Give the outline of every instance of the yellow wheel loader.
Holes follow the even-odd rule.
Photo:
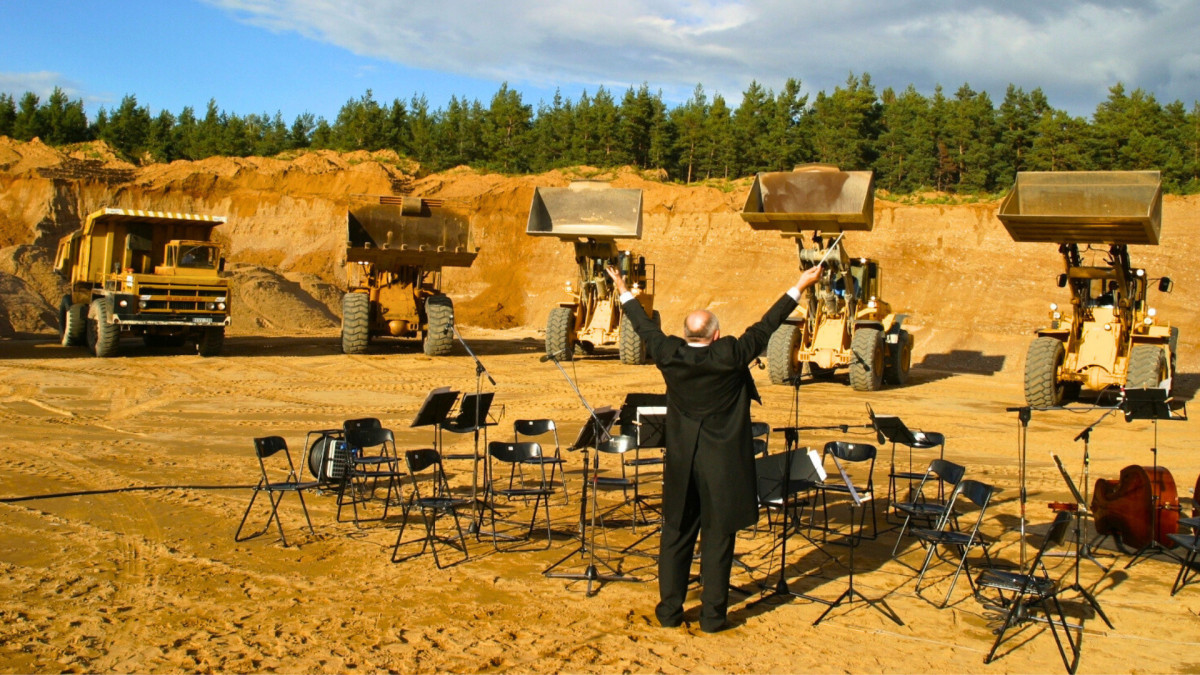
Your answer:
[[[998,216],[1014,241],[1056,243],[1064,261],[1064,272],[1057,277],[1058,286],[1070,290],[1070,308],[1051,303],[1049,326],[1039,329],[1026,354],[1024,377],[1025,402],[1032,407],[1058,406],[1065,397],[1082,389],[1100,391],[1112,387],[1172,389],[1179,331],[1161,319],[1147,301],[1151,281],[1146,270],[1132,266],[1128,245],[1157,245],[1161,226],[1161,179],[1158,171],[1083,171],[1079,172],[1018,172],[1013,190],[1002,201]],[[1173,283],[1164,276],[1155,283],[1160,292],[1171,292]]]
[[[573,244],[578,273],[576,279],[566,281],[565,289],[568,298],[550,311],[547,321],[545,347],[547,355],[562,360],[573,360],[577,348],[589,354],[599,347],[617,346],[621,364],[640,365],[647,363],[646,347],[623,312],[611,281],[605,272],[605,265],[613,265],[622,271],[628,287],[654,321],[659,322],[658,312],[654,310],[654,267],[632,251],[619,249],[616,239],[640,239],[642,226],[642,195],[640,189],[618,189],[597,181],[575,181],[565,188],[540,187],[535,189],[526,229],[527,235],[555,237]]]
[[[442,267],[470,267],[479,252],[472,242],[468,216],[440,200],[391,196],[356,197],[347,215],[347,243],[345,267],[347,291],[343,297],[342,348],[346,354],[363,354],[372,340],[380,338],[422,339],[424,353],[432,356],[449,354],[453,346],[454,315],[452,301],[441,290]]]
[[[825,271],[795,312],[773,335],[767,349],[767,367],[773,384],[796,384],[806,368],[814,378],[829,378],[840,369],[848,369],[851,387],[859,391],[874,391],[886,384],[902,385],[907,382],[912,354],[912,337],[902,326],[904,315],[897,315],[882,298],[881,266],[874,260],[849,257],[840,236],[847,231],[870,231],[873,227],[873,173],[868,171],[846,172],[827,165],[803,165],[790,172],[757,173],[741,215],[754,229],[779,231],[782,237],[795,239],[802,270],[821,263]],[[810,241],[805,242],[804,232],[811,232]]]

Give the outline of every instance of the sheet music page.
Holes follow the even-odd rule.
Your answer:
[[[823,467],[821,455],[815,449],[809,448],[807,454],[813,466],[821,481],[827,480],[827,473]]]
[[[852,500],[856,506],[861,506],[862,500],[853,483],[845,471],[836,455],[831,455],[842,480],[847,487]]]

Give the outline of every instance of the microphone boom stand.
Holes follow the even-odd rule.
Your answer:
[[[472,482],[472,503],[476,512],[476,516],[468,528],[478,539],[485,510],[491,507],[478,498],[479,466],[481,460],[480,451],[480,429],[483,422],[480,418],[482,377],[486,376],[493,387],[498,384],[460,334],[456,325],[452,324],[453,334],[473,360],[475,364],[476,394],[473,427],[474,445],[473,452],[474,456]],[[484,468],[484,479],[490,486],[490,478],[486,462]]]

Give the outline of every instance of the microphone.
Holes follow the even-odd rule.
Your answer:
[[[766,365],[762,360],[761,358],[757,357],[755,359],[755,363],[760,370],[765,369],[766,369]]]
[[[557,362],[558,358],[563,352],[561,350],[552,354],[547,354],[540,357],[539,361],[543,363],[548,361],[553,360]]]

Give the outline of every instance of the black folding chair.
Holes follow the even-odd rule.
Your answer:
[[[764,422],[755,421],[751,423],[751,430],[753,449],[753,455],[757,458],[766,456],[769,452],[769,438],[771,429],[770,425]]]
[[[1018,624],[1032,619],[1028,609],[1033,605],[1040,607],[1042,614],[1041,620],[1048,624],[1068,673],[1075,673],[1081,653],[1081,640],[1073,638],[1058,596],[1060,589],[1060,583],[1051,577],[1042,560],[1047,551],[1052,547],[1061,545],[1072,522],[1073,515],[1065,510],[1057,514],[1027,570],[1016,572],[986,568],[979,576],[975,584],[980,589],[993,589],[1001,593],[1001,602],[1008,607],[1002,626],[996,631],[997,636],[984,662],[991,663],[999,646],[1010,629]],[[1069,659],[1058,632],[1059,627],[1063,630],[1071,655]]]
[[[922,479],[922,474],[913,471],[913,450],[939,448],[938,459],[944,459],[945,437],[942,433],[912,430],[896,415],[876,415],[868,402],[866,407],[880,444],[888,442],[892,443],[889,464],[889,478],[888,493],[889,505],[893,505],[900,501],[898,497],[898,484],[906,481],[911,492],[913,482]],[[895,453],[897,444],[908,448],[907,469],[897,470]],[[890,523],[894,508],[888,511],[886,517]],[[938,499],[945,499],[944,492],[938,492]]]
[[[846,470],[845,464],[865,466],[865,481],[858,475],[849,474],[855,491],[862,502],[869,502],[872,520],[872,534],[869,539],[874,540],[878,535],[873,486],[873,471],[877,453],[875,446],[867,444],[841,441],[830,441],[824,446],[823,463],[825,457],[832,457]],[[828,504],[828,493],[850,495],[850,487],[842,480],[840,475],[834,475],[818,487],[821,498],[825,530],[829,531]],[[853,522],[851,524],[851,536],[860,542],[863,538],[863,530],[865,526],[866,509],[862,508],[856,534]]]
[[[975,590],[969,568],[968,558],[972,550],[977,548],[981,550],[988,565],[990,561],[988,550],[990,543],[980,531],[991,500],[997,490],[993,486],[974,480],[964,480],[955,487],[947,512],[936,529],[915,528],[912,534],[927,547],[925,559],[916,582],[915,592],[920,595],[922,582],[936,554],[940,559],[939,548],[943,547],[955,551],[958,555],[956,570],[940,608],[946,607],[960,574],[965,570],[974,595]],[[954,511],[960,499],[966,497],[978,510],[974,525],[968,530],[960,530],[954,527]]]
[[[443,568],[437,550],[439,542],[461,550],[464,555],[462,562],[468,558],[467,546],[459,515],[459,510],[472,507],[472,499],[455,497],[451,495],[440,453],[433,448],[406,451],[405,459],[411,484],[411,492],[403,507],[403,520],[392,555],[392,562],[400,562],[423,554],[427,548],[432,552],[437,568]],[[425,529],[421,550],[408,556],[399,557],[399,550],[402,545],[411,543],[402,540],[411,512],[414,508],[419,509],[423,518]],[[442,537],[437,534],[436,525],[440,517],[448,514],[453,517],[458,537]]]
[[[293,462],[285,440],[279,436],[269,436],[254,439],[255,452],[260,468],[260,479],[253,491],[252,497],[244,513],[235,535],[235,541],[241,541],[262,535],[268,530],[272,520],[276,523],[283,546],[288,546],[277,508],[286,494],[293,493],[299,498],[310,533],[316,535],[303,497],[304,491],[316,488],[321,484],[317,481],[303,482],[299,480],[299,474]],[[270,515],[262,530],[242,538],[241,534],[256,499],[260,492],[266,492],[271,506]],[[271,482],[265,460],[283,451],[287,464],[287,474],[283,481]]]
[[[343,426],[348,462],[338,494],[337,519],[340,523],[343,506],[351,505],[355,524],[386,519],[393,498],[399,500],[401,483],[403,476],[392,430],[383,428],[377,418],[360,418],[345,421]],[[365,506],[375,499],[380,480],[386,482],[382,513],[376,518],[361,518],[359,512],[359,505]]]
[[[913,522],[924,523],[928,528],[933,528],[948,514],[953,516],[949,509],[949,500],[939,499],[937,495],[943,495],[947,486],[953,490],[962,480],[966,468],[943,459],[933,459],[908,501],[891,504],[893,508],[904,515],[904,519],[894,544],[891,556],[896,557],[901,541]],[[929,496],[926,492],[934,492],[935,496]]]
[[[547,484],[553,486],[557,473],[560,479],[565,504],[570,502],[565,474],[564,461],[561,454],[561,445],[557,432],[557,425],[553,419],[521,419],[514,421],[514,442],[531,441],[537,442],[542,451],[539,456],[530,458],[522,464],[511,467],[510,472],[509,488],[514,487],[514,472],[521,477],[524,486],[524,475],[522,469],[527,465],[539,467],[551,466]],[[552,438],[553,452],[545,450]]]
[[[490,506],[491,520],[491,532],[494,549],[499,550],[499,534],[497,528],[497,511],[494,498],[503,497],[511,503],[515,498],[525,502],[533,498],[532,512],[525,539],[529,539],[532,535],[536,524],[539,506],[543,508],[546,525],[546,549],[552,544],[552,534],[549,507],[549,498],[555,491],[547,480],[544,464],[539,465],[541,479],[536,486],[515,486],[501,487],[496,484],[502,480],[496,478],[494,463],[498,462],[514,467],[541,457],[542,451],[540,445],[535,442],[510,443],[501,441],[494,441],[488,444],[489,481],[485,490],[484,501]]]
[[[1186,585],[1190,582],[1195,580],[1200,573],[1200,564],[1197,559],[1200,548],[1200,518],[1195,517],[1191,518],[1182,518],[1178,520],[1179,531],[1166,535],[1184,550],[1184,555],[1173,554],[1180,559],[1180,567],[1171,590],[1172,597]],[[1196,499],[1200,499],[1199,494]]]

